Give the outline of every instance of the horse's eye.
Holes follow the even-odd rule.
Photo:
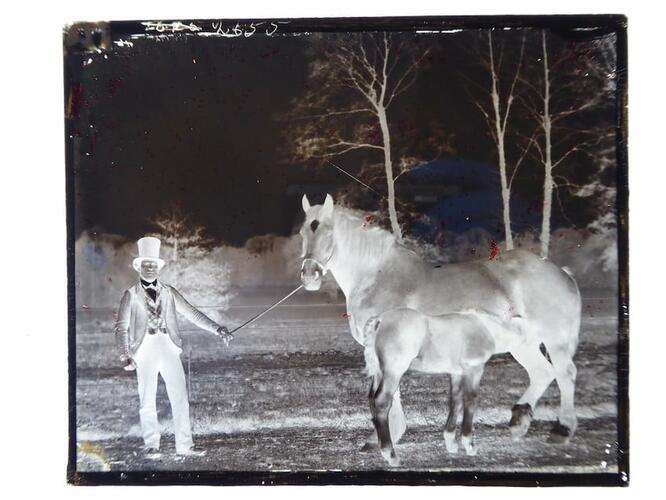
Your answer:
[[[319,221],[317,220],[313,220],[310,226],[314,233],[319,225]]]

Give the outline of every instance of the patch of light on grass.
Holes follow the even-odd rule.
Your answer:
[[[293,428],[350,430],[371,428],[370,413],[360,412],[332,415],[321,414],[285,415],[272,414],[268,416],[235,417],[209,416],[193,419],[193,432],[197,435],[248,433],[260,431],[281,430]],[[141,438],[140,424],[134,424],[125,433],[121,432],[89,427],[77,430],[77,439],[81,441],[102,441],[128,437]],[[506,424],[512,416],[509,408],[480,408],[475,415],[475,421],[480,424],[491,425],[499,425]],[[580,420],[617,416],[617,408],[614,403],[608,402],[595,405],[577,407],[577,415]],[[446,418],[446,412],[427,415],[407,409],[406,414],[409,425],[438,427],[443,425]],[[538,420],[553,421],[557,418],[559,408],[541,406],[536,409],[534,418]],[[159,423],[161,435],[173,435],[173,424],[170,419]]]
[[[284,416],[267,419],[259,417],[235,418],[223,418],[207,417],[194,422],[194,434],[243,433],[264,430],[294,428],[334,428],[348,430],[367,427],[370,425],[370,414],[358,413],[334,416],[312,416],[308,415],[292,416]]]

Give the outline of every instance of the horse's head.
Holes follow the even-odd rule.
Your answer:
[[[327,194],[324,204],[311,206],[305,194],[302,199],[302,204],[305,215],[305,220],[300,232],[302,239],[302,255],[301,280],[306,290],[316,291],[321,287],[322,279],[328,269],[328,264],[332,256],[334,248],[333,227],[333,211],[334,205],[333,198]]]

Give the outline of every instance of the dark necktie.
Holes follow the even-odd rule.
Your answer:
[[[155,281],[151,283],[141,280],[141,283],[144,289],[149,296],[153,301],[156,301],[157,296],[157,292],[156,281]]]

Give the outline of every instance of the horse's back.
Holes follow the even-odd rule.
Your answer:
[[[524,318],[534,339],[559,343],[567,343],[574,349],[577,342],[581,307],[580,294],[574,278],[555,264],[528,251],[518,249],[501,253],[496,259],[446,265],[435,269],[421,277],[422,283],[415,287],[418,292],[410,299],[409,306],[434,316],[472,309],[485,311],[507,322],[517,315]]]
[[[410,308],[396,308],[382,314],[379,319],[379,323],[377,335],[375,342],[379,348],[383,348],[391,346],[399,346],[412,352],[418,352],[419,346],[423,341],[427,333],[428,324],[426,315]]]
[[[541,258],[527,251],[515,250],[504,254],[496,269],[489,267],[503,282],[507,283],[515,302],[521,304],[521,308],[512,312],[523,317],[542,341],[561,345],[566,343],[573,354],[577,345],[582,304],[579,289],[573,276],[549,260]]]
[[[445,349],[449,356],[454,356],[461,369],[485,363],[495,351],[495,345],[493,334],[488,327],[486,322],[482,321],[478,315],[470,311],[430,317],[428,321],[430,334],[431,350],[435,352]]]
[[[397,308],[381,314],[374,325],[375,330],[374,338],[368,337],[373,343],[373,349],[377,356],[382,369],[386,369],[387,364],[391,364],[391,368],[401,372],[409,368],[428,373],[462,373],[466,368],[485,363],[494,352],[495,348],[493,337],[487,326],[477,315],[470,313],[453,313],[437,316],[430,316],[410,308]]]

